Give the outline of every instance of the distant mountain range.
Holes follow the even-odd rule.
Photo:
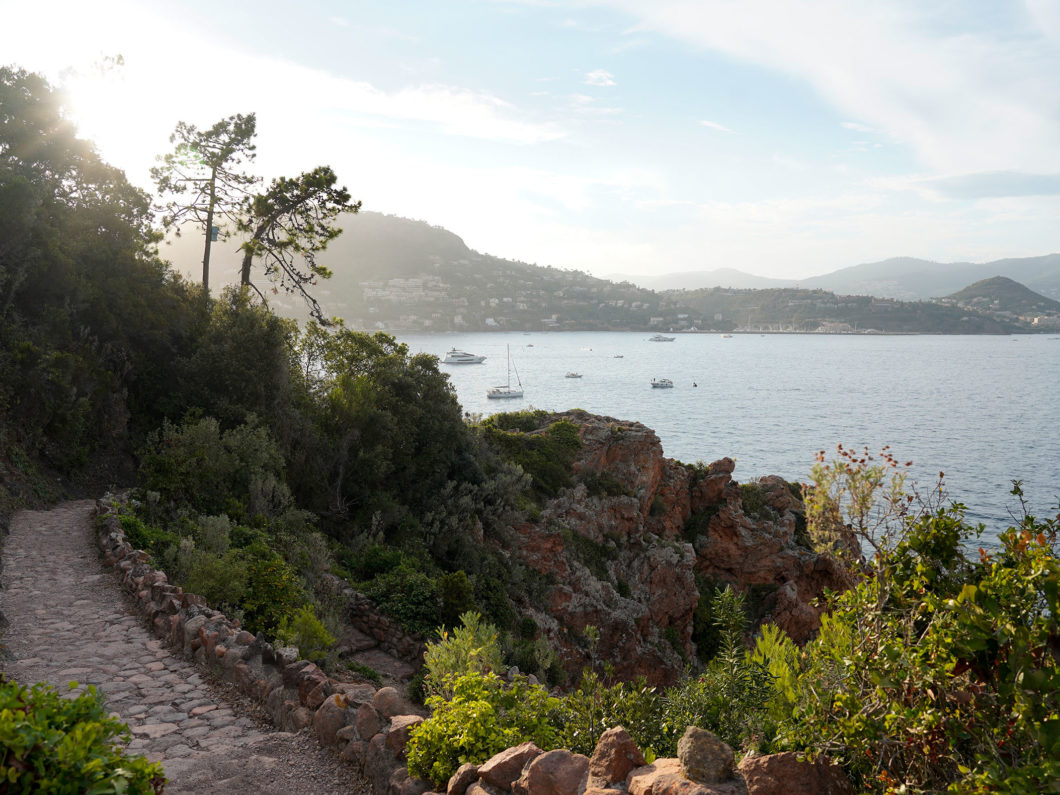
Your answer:
[[[705,271],[671,273],[633,280],[652,289],[696,289],[713,286],[756,289],[790,287],[827,290],[844,295],[865,295],[902,300],[922,300],[950,295],[975,282],[995,276],[1010,278],[1047,297],[1060,299],[1060,253],[1036,257],[1003,259],[984,263],[940,263],[909,257],[900,257],[843,268],[831,273],[800,280],[769,279],[728,268]]]
[[[999,261],[978,265],[967,263],[938,264],[909,257],[850,267],[796,284],[748,275],[732,269],[660,277],[652,283],[681,279],[681,289],[655,291],[626,281],[617,283],[583,273],[499,258],[472,250],[453,232],[423,222],[368,211],[340,219],[345,231],[317,259],[335,274],[312,289],[328,315],[343,317],[351,328],[403,331],[699,329],[732,330],[875,330],[887,332],[954,333],[1008,333],[1034,326],[1028,316],[1047,316],[1048,328],[1056,327],[1060,304],[994,271],[1003,270],[1060,296],[1060,255]],[[162,251],[182,271],[194,279],[200,271],[201,237],[190,232]],[[236,280],[240,262],[236,241],[218,243],[212,254],[213,289]],[[306,309],[298,299],[259,284],[277,312],[305,320]],[[718,286],[698,289],[693,285],[705,281]],[[991,278],[972,277],[985,270]]]

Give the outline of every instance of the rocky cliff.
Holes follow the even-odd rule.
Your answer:
[[[798,487],[774,476],[741,487],[732,477],[735,462],[725,457],[707,466],[690,466],[664,457],[658,436],[644,425],[573,411],[543,417],[538,434],[560,419],[577,425],[581,446],[573,462],[572,486],[546,502],[533,519],[517,524],[508,554],[539,571],[547,583],[545,599],[522,607],[533,617],[571,675],[592,661],[612,663],[619,678],[645,677],[654,684],[671,684],[696,653],[694,613],[702,598],[711,599],[713,588],[730,584],[748,594],[754,620],[773,620],[801,643],[818,628],[819,609],[812,603],[827,589],[843,589],[850,574],[832,557],[809,547]],[[599,629],[599,640],[589,639],[584,630],[590,625]]]

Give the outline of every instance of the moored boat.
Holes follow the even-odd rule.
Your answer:
[[[467,364],[480,363],[484,361],[486,357],[482,355],[476,355],[454,348],[447,352],[443,360],[444,364]]]
[[[655,379],[653,378],[650,385],[654,388],[673,388],[674,384],[672,380],[667,378]]]
[[[648,341],[659,342],[673,342],[676,338],[672,336],[665,336],[661,334],[656,334],[648,339]]]
[[[510,378],[512,367],[509,347],[507,350],[508,373],[507,384],[495,386],[487,390],[486,396],[490,399],[507,399],[522,398],[524,393],[521,387],[521,382],[518,375],[518,371],[516,369],[517,381],[518,387],[512,387],[510,383]]]

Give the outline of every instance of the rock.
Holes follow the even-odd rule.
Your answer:
[[[342,750],[340,757],[345,761],[360,766],[365,765],[368,745],[365,741],[358,740],[352,741]]]
[[[398,767],[392,773],[389,780],[387,791],[388,795],[421,795],[430,790],[430,783],[411,776],[404,767]]]
[[[627,776],[626,783],[630,795],[653,795],[655,781],[661,777],[680,772],[680,762],[674,758],[662,758],[649,765],[642,766],[631,771]]]
[[[364,775],[371,784],[373,793],[382,793],[387,792],[391,774],[399,765],[392,752],[386,747],[384,734],[376,734],[369,742],[365,756],[364,769]]]
[[[736,780],[721,783],[707,784],[689,780],[679,773],[663,775],[657,778],[651,795],[746,795],[741,782]]]
[[[340,694],[335,694],[324,700],[313,716],[313,727],[321,743],[327,745],[338,745],[337,733],[347,725],[348,719],[345,697]]]
[[[583,755],[573,753],[563,748],[539,754],[527,764],[518,780],[511,787],[513,795],[580,795],[585,789],[588,776],[590,760]]]
[[[682,774],[691,781],[707,784],[724,782],[733,776],[734,754],[732,749],[711,732],[694,726],[689,726],[678,743],[678,757]]]
[[[381,730],[382,724],[379,714],[374,707],[369,704],[362,704],[357,710],[354,721],[358,736],[364,741],[368,741]]]
[[[458,768],[449,781],[446,790],[447,795],[464,795],[469,786],[477,781],[479,777],[478,771],[479,765],[469,763],[465,763]]]
[[[644,756],[624,727],[619,726],[605,731],[598,742],[590,761],[590,771],[593,776],[601,778],[609,783],[624,782],[630,771],[645,764]]]
[[[392,718],[389,730],[386,735],[386,744],[397,759],[404,759],[406,747],[412,730],[425,720],[419,715],[403,715]]]
[[[402,701],[400,695],[396,689],[388,686],[380,689],[376,692],[372,700],[372,705],[383,718],[390,718],[402,712]]]
[[[505,750],[492,757],[479,768],[480,779],[487,784],[507,790],[521,774],[526,763],[543,753],[541,749],[531,742],[527,742]]]
[[[854,795],[854,789],[842,768],[823,759],[814,762],[800,761],[797,754],[790,752],[744,758],[737,767],[746,784],[748,795]]]

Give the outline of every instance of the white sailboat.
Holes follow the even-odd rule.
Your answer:
[[[495,386],[487,390],[486,397],[492,399],[500,399],[523,398],[523,392],[517,369],[516,370],[517,381],[518,387],[513,388],[510,383],[510,377],[512,368],[512,364],[510,354],[510,349],[506,345],[508,366],[507,377],[507,384]]]

